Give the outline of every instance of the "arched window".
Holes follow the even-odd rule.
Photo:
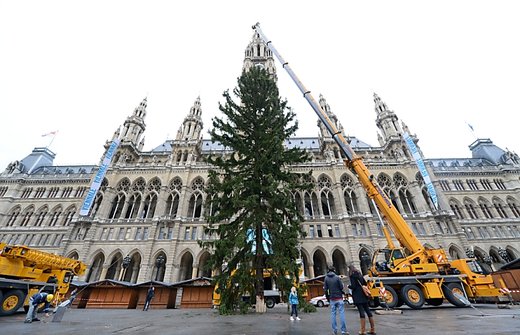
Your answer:
[[[478,203],[479,201],[479,206],[485,217],[486,218],[488,219],[493,218],[493,215],[491,211],[489,202],[485,199],[483,198],[479,198]]]
[[[144,179],[142,178],[137,178],[139,179],[135,180],[131,187],[131,190],[134,192],[138,192],[142,193],[145,191],[146,183]]]
[[[417,212],[413,199],[413,197],[410,192],[406,189],[400,189],[399,192],[399,197],[404,211],[409,214],[413,214],[417,213]]]
[[[142,217],[145,218],[153,218],[154,216],[155,211],[157,203],[157,195],[155,192],[148,194],[144,201]]]
[[[460,204],[454,199],[453,199],[449,201],[450,206],[451,210],[452,210],[457,218],[458,219],[463,219],[465,218],[462,211]]]
[[[106,274],[105,279],[119,280],[120,278],[120,272],[122,269],[122,265],[123,255],[119,252],[118,251],[112,258],[109,264],[110,264]]]
[[[313,218],[317,215],[318,207],[317,198],[315,192],[310,192],[310,193],[306,191],[304,194],[304,212],[305,210],[304,216],[307,218]]]
[[[179,273],[179,277],[178,280],[180,281],[187,280],[192,278],[193,268],[193,257],[191,253],[187,252],[181,257]]]
[[[48,213],[48,209],[47,206],[43,206],[43,207],[39,209],[35,216],[35,220],[33,226],[41,226],[44,220]]]
[[[355,193],[353,190],[349,189],[345,189],[344,192],[344,198],[346,206],[347,212],[350,216],[351,215],[358,212],[357,198]]]
[[[21,219],[20,226],[24,227],[27,226],[31,219],[34,213],[34,205],[33,207],[32,205],[27,208],[26,208],[22,214]]]
[[[129,178],[124,178],[117,184],[116,189],[119,192],[128,192],[130,188],[130,181],[127,179]]]
[[[351,215],[358,212],[359,210],[358,208],[357,197],[354,191],[354,183],[352,178],[349,175],[345,174],[341,177],[340,182],[343,190],[343,194],[347,212],[350,216]]]
[[[520,207],[515,199],[510,197],[510,198],[507,199],[507,203],[510,210],[514,217],[519,218],[520,216]]]
[[[201,217],[202,209],[203,195],[199,192],[195,192],[190,198],[188,208],[188,218],[192,220],[197,220]]]
[[[135,194],[134,194],[129,198],[127,210],[125,216],[125,218],[136,218],[138,214],[138,212],[141,202],[141,195],[137,193]]]
[[[12,209],[10,214],[8,215],[8,219],[6,225],[7,226],[13,226],[16,220],[20,214],[20,207],[18,206],[13,209]]]
[[[330,217],[335,214],[335,212],[334,199],[331,193],[328,189],[324,189],[321,193],[321,202],[322,212],[325,217]]]
[[[114,199],[112,203],[112,207],[109,215],[109,219],[115,219],[120,217],[124,206],[125,204],[126,197],[124,193],[119,193]]]
[[[99,280],[101,275],[102,270],[105,259],[103,253],[100,253],[94,257],[93,261],[87,276],[86,279],[87,282],[94,282]]]
[[[299,192],[295,191],[293,194],[293,196],[295,203],[297,211],[302,215],[304,215],[303,204],[302,198]]]
[[[69,224],[72,220],[76,212],[76,210],[75,206],[71,206],[65,210],[65,215],[62,224],[62,226],[65,226]]]
[[[508,216],[505,210],[505,208],[504,204],[502,200],[498,198],[494,198],[493,201],[493,205],[497,212],[501,218],[508,218]]]
[[[166,204],[165,215],[174,218],[176,217],[178,213],[179,201],[180,196],[176,191],[168,196]]]
[[[62,212],[62,210],[61,206],[56,206],[51,212],[51,214],[48,222],[48,226],[55,226]]]
[[[468,214],[471,219],[477,219],[478,217],[478,216],[474,203],[469,199],[465,199],[464,202],[464,206]]]
[[[94,202],[92,206],[88,215],[89,216],[94,217],[98,211],[100,207],[103,200],[103,194],[102,192],[98,192],[96,195]]]
[[[152,273],[152,279],[156,281],[164,281],[164,280],[167,258],[164,252],[160,252],[155,258],[154,261]]]
[[[204,189],[205,183],[204,185],[204,180],[200,177],[196,177],[191,184],[191,188],[194,192],[190,198],[188,206],[188,218],[192,220],[197,220],[201,217],[203,208],[203,197],[202,193]]]
[[[158,193],[160,192],[161,186],[161,182],[159,178],[155,177],[156,178],[151,179],[149,183],[148,182],[147,190],[150,191],[154,191]]]

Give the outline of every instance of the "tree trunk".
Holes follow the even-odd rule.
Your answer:
[[[256,244],[255,267],[255,280],[256,300],[255,309],[257,313],[266,313],[266,308],[264,300],[264,294],[263,271],[263,249],[262,240],[263,240],[262,233],[262,225],[257,223],[255,240]]]
[[[257,295],[256,297],[256,301],[255,308],[256,313],[265,313],[267,309],[264,298],[263,293],[262,296]]]

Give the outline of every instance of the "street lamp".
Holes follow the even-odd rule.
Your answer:
[[[470,258],[474,258],[475,256],[475,254],[473,250],[468,247],[467,247],[465,251],[467,257]]]
[[[509,256],[507,252],[504,248],[500,247],[498,249],[498,253],[501,258],[507,263],[510,262]]]
[[[122,263],[123,271],[123,275],[122,275],[121,279],[123,282],[126,276],[127,270],[127,269],[131,262],[131,257],[128,255],[124,257]]]
[[[155,280],[158,280],[161,270],[163,267],[165,262],[165,258],[163,255],[159,255],[156,260],[155,263],[157,270],[155,278]]]

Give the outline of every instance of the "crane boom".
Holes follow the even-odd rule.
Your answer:
[[[354,171],[369,197],[373,200],[382,214],[383,218],[390,226],[401,246],[405,247],[413,254],[422,252],[425,249],[388,197],[381,189],[373,176],[363,162],[362,158],[356,154],[343,135],[337,128],[311,94],[299,79],[268,38],[264,34],[260,28],[259,22],[252,27],[259,36],[266,44],[282,65],[308,102],[333,138],[346,158],[345,165]],[[388,240],[390,235],[385,234]],[[392,241],[387,241],[391,245]]]
[[[42,269],[67,270],[71,272],[75,275],[80,275],[84,273],[86,269],[85,264],[81,261],[52,254],[29,248],[25,246],[17,245],[6,245],[0,250],[0,254],[6,258],[15,259],[22,259],[24,262],[32,264],[34,268]]]

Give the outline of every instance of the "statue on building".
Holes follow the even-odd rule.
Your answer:
[[[17,160],[13,162],[9,163],[5,171],[5,173],[10,174],[17,173],[21,173],[23,168],[23,164],[19,161]]]

